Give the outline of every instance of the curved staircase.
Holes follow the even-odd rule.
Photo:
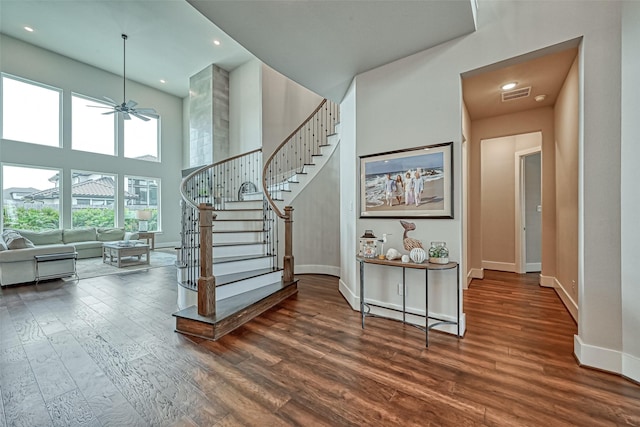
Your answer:
[[[216,340],[297,292],[292,250],[292,208],[290,204],[309,179],[310,169],[321,166],[335,149],[337,138],[334,133],[339,113],[337,105],[324,100],[310,116],[280,145],[263,165],[261,150],[256,150],[198,169],[184,179],[181,185],[182,203],[182,228],[178,262],[178,312],[174,313],[177,332],[209,339]],[[284,242],[279,242],[279,228],[284,224]]]

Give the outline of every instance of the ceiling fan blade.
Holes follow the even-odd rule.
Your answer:
[[[138,103],[132,100],[128,100],[130,101],[126,102],[125,106],[130,109],[134,108]]]
[[[109,109],[113,109],[113,107],[107,106],[88,105],[85,106],[87,107],[96,108]]]
[[[129,114],[130,113],[124,112],[122,112],[123,118],[126,120],[130,120],[131,118]]]
[[[151,118],[158,119],[160,117],[154,109],[137,109],[134,111],[138,114],[146,116]]]
[[[132,111],[131,114],[132,115],[144,121],[149,121],[150,119],[140,114],[137,113],[139,112]]]
[[[116,111],[114,110],[110,111],[107,112],[101,114],[103,115],[107,115],[116,113]]]
[[[102,98],[108,101],[114,106],[118,105],[119,104],[112,99],[106,96],[102,96],[104,97]]]

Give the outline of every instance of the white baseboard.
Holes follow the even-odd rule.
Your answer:
[[[627,353],[622,353],[622,375],[628,378],[637,382],[640,382],[640,358],[631,355]]]
[[[568,310],[576,323],[578,322],[578,305],[569,294],[566,290],[564,286],[554,277],[554,287],[561,300]]]
[[[467,286],[468,288],[468,286],[474,278],[481,279],[485,278],[484,277],[484,270],[481,268],[472,268],[468,271],[466,280]]]
[[[170,248],[174,249],[181,246],[181,242],[177,241],[175,242],[164,242],[160,243],[156,242],[155,244],[155,248]]]
[[[555,286],[555,277],[551,276],[545,276],[541,274],[540,276],[540,280],[539,282],[540,286],[554,288]]]
[[[484,278],[484,272],[483,268],[471,268],[468,273],[467,276],[468,278],[473,279],[473,278],[482,279]]]
[[[591,345],[584,343],[579,335],[574,335],[574,352],[581,366],[582,365],[587,366],[618,374],[640,383],[640,358],[634,356],[627,353]]]
[[[482,261],[482,265],[483,269],[495,270],[499,271],[512,272],[516,272],[516,268],[515,263],[509,263],[489,261]]]
[[[622,374],[622,352],[591,345],[589,345],[583,342],[579,335],[574,335],[574,353],[580,364],[599,369],[619,374]]]
[[[323,265],[297,265],[296,263],[295,267],[295,274],[321,274],[330,275],[338,277],[340,276],[340,267],[331,266]]]
[[[352,309],[359,311],[359,297],[352,292],[351,290],[341,278],[339,281],[339,290]]]
[[[542,269],[541,261],[536,263],[526,263],[526,272],[540,272]]]

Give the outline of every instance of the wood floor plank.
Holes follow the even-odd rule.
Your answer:
[[[35,290],[32,285],[0,289],[0,427],[19,425],[185,426],[456,426],[640,426],[640,386],[615,375],[578,367],[573,354],[573,337],[578,329],[553,289],[539,287],[536,276],[486,271],[484,280],[474,280],[463,296],[468,331],[463,339],[441,332],[430,333],[430,347],[424,348],[424,332],[394,320],[368,318],[365,330],[361,329],[359,312],[353,311],[338,290],[338,279],[326,275],[301,275],[298,293],[217,342],[188,338],[174,332],[177,294],[175,267],[161,267],[139,272],[88,279],[77,282],[51,281]]]

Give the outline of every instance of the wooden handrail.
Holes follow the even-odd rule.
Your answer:
[[[218,162],[208,165],[206,165],[192,172],[181,180],[180,191],[182,199],[190,205],[194,209],[198,208],[198,204],[187,195],[186,184],[196,175],[208,169],[210,169],[220,165],[248,155],[262,151],[262,147],[248,152],[243,153],[230,157]]]
[[[275,149],[264,163],[262,175],[263,185],[263,192],[269,204],[273,210],[280,218],[284,219],[288,218],[287,214],[282,212],[275,203],[271,196],[270,192],[268,191],[267,180],[267,172],[271,162],[277,153],[306,125],[311,121],[316,114],[326,103],[328,99],[324,99],[312,113]]]

